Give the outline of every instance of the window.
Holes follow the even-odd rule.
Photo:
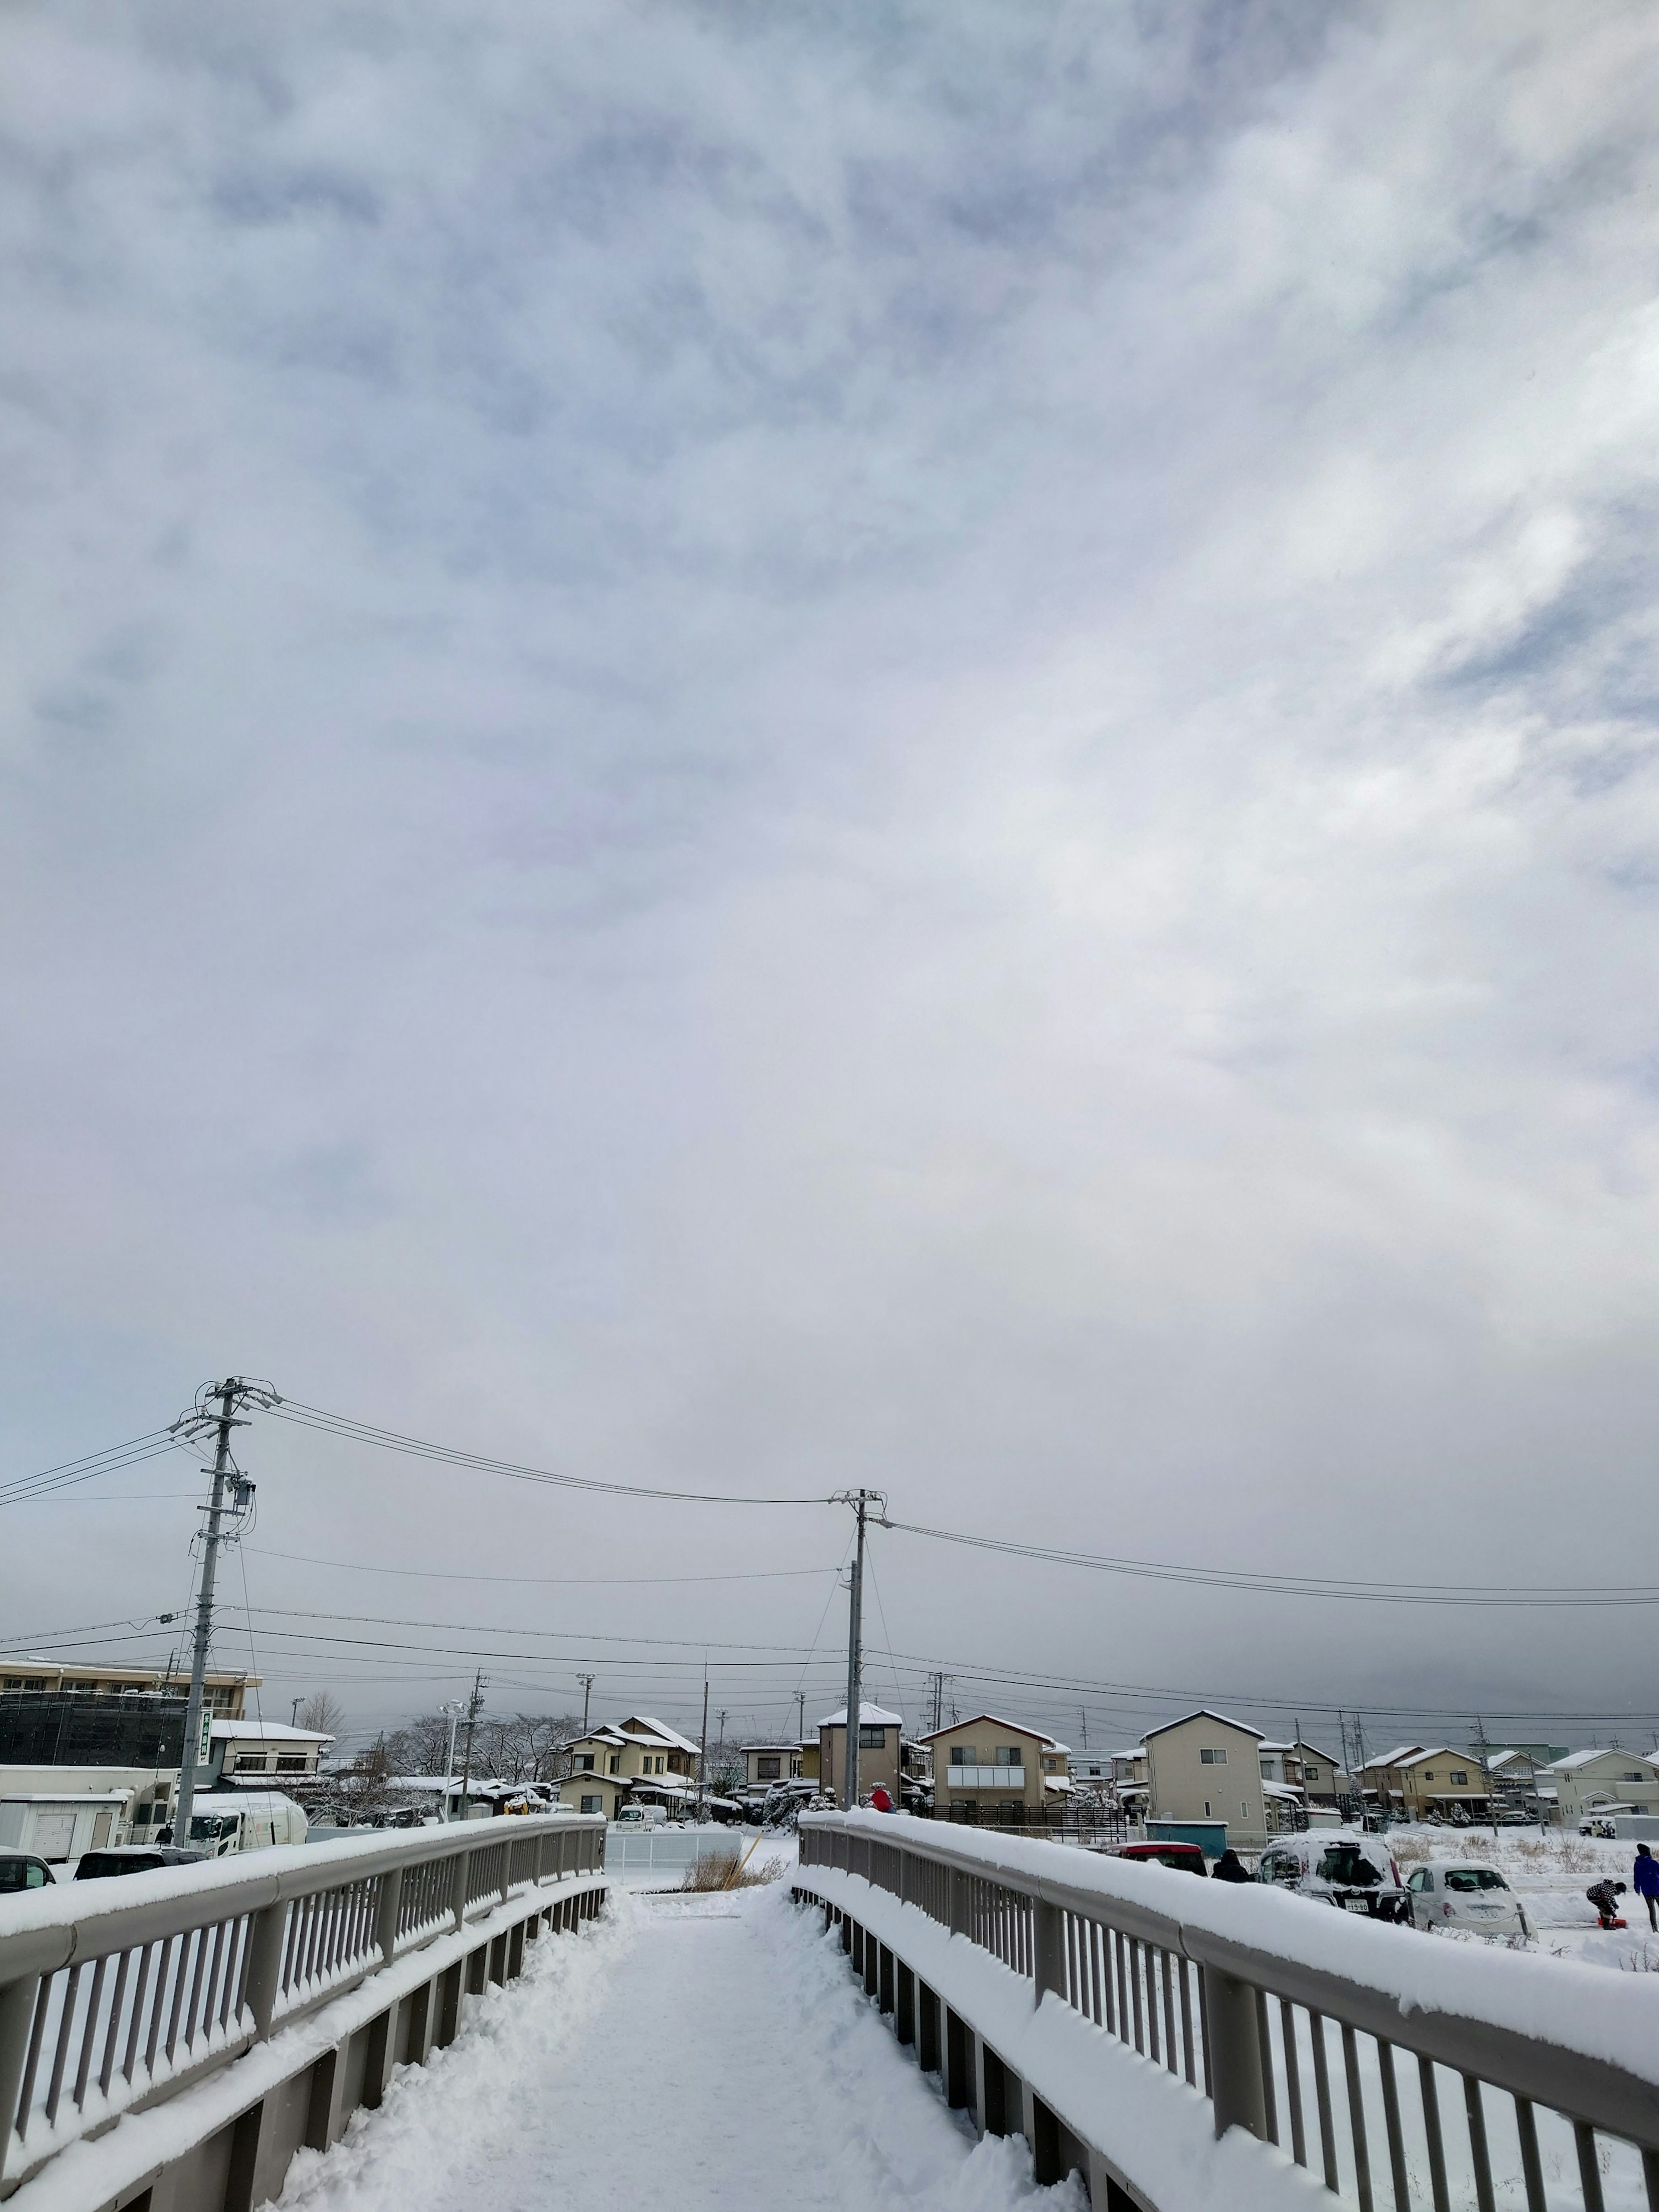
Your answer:
[[[1322,1879],[1337,1884],[1357,1887],[1376,1887],[1382,1879],[1381,1872],[1358,1844],[1344,1843],[1329,1846],[1322,1856],[1317,1871]]]
[[[885,1747],[885,1727],[860,1723],[859,1729],[859,1741],[860,1749],[882,1749]]]
[[[1626,1783],[1640,1783],[1649,1778],[1639,1771],[1625,1772],[1620,1778]]]
[[[1449,1778],[1452,1784],[1455,1786],[1467,1785],[1468,1779],[1468,1771],[1455,1770],[1450,1772]]]
[[[1493,1868],[1448,1869],[1443,1876],[1445,1888],[1449,1892],[1468,1893],[1492,1890],[1505,1890],[1508,1887],[1504,1876]]]
[[[278,1753],[276,1759],[276,1771],[279,1773],[304,1773],[308,1770],[305,1753],[292,1754]]]
[[[1000,1746],[995,1748],[994,1763],[1000,1767],[1009,1767],[1022,1766],[1024,1762],[1020,1748],[1016,1746]]]
[[[775,1780],[781,1778],[781,1760],[780,1755],[762,1755],[757,1758],[757,1779],[761,1780]]]
[[[574,1762],[576,1771],[592,1772],[595,1766],[595,1755],[591,1753],[578,1753]]]
[[[1212,1809],[1211,1802],[1206,1800],[1204,1803],[1204,1814],[1206,1819],[1212,1817]]]
[[[979,1763],[975,1747],[970,1744],[959,1744],[950,1747],[950,1764],[953,1765],[975,1765]]]
[[[1227,1762],[1227,1752],[1224,1747],[1200,1747],[1200,1763],[1206,1765],[1224,1765]]]
[[[621,1753],[611,1753],[609,1758],[608,1765],[608,1771],[614,1775],[620,1772],[621,1764]]]
[[[603,1808],[602,1796],[596,1793],[581,1795],[579,1809],[585,1814],[599,1814]]]

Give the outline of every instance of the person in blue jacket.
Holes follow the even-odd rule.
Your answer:
[[[1647,1844],[1638,1842],[1633,1871],[1633,1885],[1637,1894],[1645,1901],[1650,1917],[1650,1929],[1659,1932],[1659,1861],[1653,1856]]]

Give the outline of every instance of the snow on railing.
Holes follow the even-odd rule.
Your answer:
[[[0,1899],[0,2197],[77,2136],[100,2132],[118,2115],[182,2090],[384,1967],[502,1905],[514,1891],[603,1868],[604,1823],[586,1815],[556,1813],[261,1851],[204,1864],[53,1887]]]
[[[1095,1856],[1018,1838],[973,1838],[917,1819],[859,1813],[802,1818],[799,1885],[856,1923],[860,1912],[839,1884],[813,1881],[815,1870],[836,1869],[881,1891],[1030,1984],[1034,2011],[1054,2004],[1174,2080],[1220,2137],[1234,2126],[1280,2149],[1364,2212],[1463,2212],[1524,2204],[1528,2212],[1659,2212],[1659,1986],[1578,1963],[1451,1943],[1329,1911],[1263,1887],[1219,1886],[1159,1867]],[[870,1989],[915,2029],[919,1989],[890,1990],[903,1918],[884,1912],[878,1937],[859,1927],[848,1944]],[[1122,2167],[1102,2133],[1101,2110],[1079,2111],[1075,2091],[1037,2115]]]

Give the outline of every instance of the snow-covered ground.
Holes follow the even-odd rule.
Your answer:
[[[1626,1972],[1659,1972],[1659,1936],[1650,1931],[1645,1905],[1634,1893],[1632,1874],[1635,1844],[1509,1827],[1460,1830],[1414,1826],[1390,1830],[1387,1840],[1405,1873],[1426,1861],[1479,1860],[1496,1866],[1519,1896],[1536,1935],[1522,1948]],[[1602,1931],[1585,1893],[1589,1883],[1608,1876],[1626,1884],[1626,1895],[1618,1901],[1628,1930]],[[1486,1939],[1473,1935],[1462,1939],[1478,1944]]]
[[[1085,2212],[1087,2198],[1076,2181],[1038,2191],[1020,2137],[981,2141],[903,2057],[818,1921],[793,1907],[782,1882],[723,1896],[613,1896],[604,1916],[576,1936],[545,1937],[530,1948],[525,1977],[480,2001],[460,2039],[427,2068],[399,2069],[378,2113],[360,2113],[331,2151],[298,2155],[279,2203],[288,2212],[601,2212],[618,2203],[671,2203],[690,2212],[774,2212],[780,2206],[864,2212]]]

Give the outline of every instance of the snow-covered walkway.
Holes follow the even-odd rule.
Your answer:
[[[603,2212],[620,2203],[672,2203],[677,2212],[809,2212],[809,2207],[921,2212],[1082,2212],[1087,2199],[1076,2183],[1037,2191],[1022,2140],[979,2142],[892,2041],[816,1916],[798,1912],[782,1884],[728,1896],[614,1896],[606,1915],[580,1935],[538,1942],[524,1978],[483,2001],[461,2038],[428,2068],[399,2071],[379,2113],[361,2115],[328,2154],[302,2153],[291,2170],[282,2204],[305,2212]]]

